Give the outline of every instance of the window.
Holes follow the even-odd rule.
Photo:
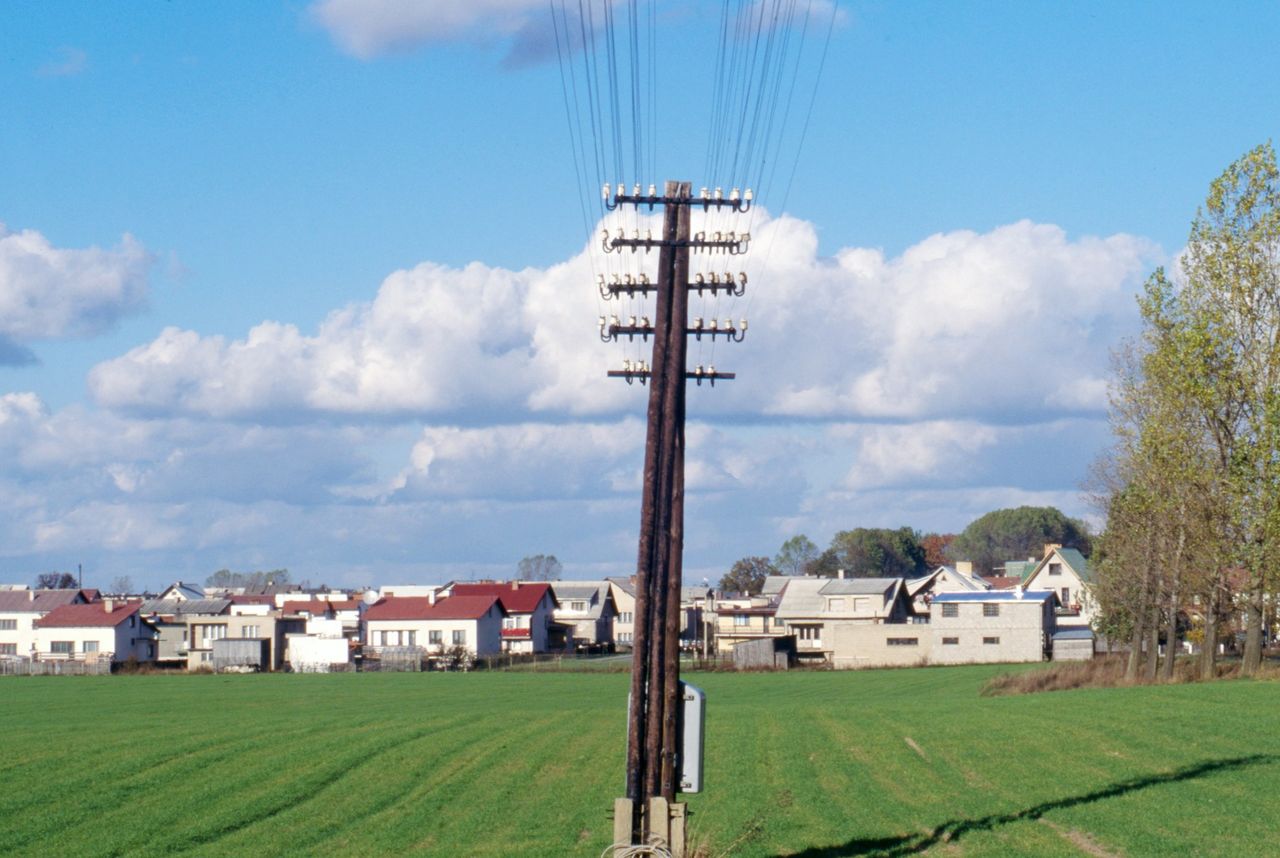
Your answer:
[[[56,654],[71,655],[74,651],[74,641],[52,641],[50,645],[50,652]]]
[[[583,601],[574,601],[570,603],[570,610],[576,612],[582,612],[586,610],[586,603]]]
[[[87,653],[97,653],[99,650],[99,642],[87,640],[82,642],[82,652]]]
[[[1000,637],[983,637],[983,645],[1000,645]]]
[[[1070,599],[1070,587],[1063,587],[1061,590],[1061,601],[1063,606],[1067,606],[1071,604]]]
[[[241,631],[242,633],[242,638],[255,638],[259,637],[259,627],[256,625],[247,625],[242,627]]]
[[[958,604],[954,603],[944,603],[942,606],[942,617],[952,617],[950,618],[958,617]]]
[[[942,644],[948,646],[955,645],[959,644],[959,637],[942,637]]]
[[[733,625],[736,627],[745,627],[749,625],[750,621],[749,616],[741,614],[735,614],[733,617]]]
[[[465,646],[466,642],[466,634],[465,630],[454,630],[452,633],[452,643],[456,646]]]
[[[428,637],[429,644],[434,645],[438,645],[442,644],[443,639],[441,630],[429,630]]]
[[[626,624],[634,623],[633,616],[633,612],[628,611],[626,612],[620,612],[618,616],[618,622]]]
[[[0,643],[0,655],[17,655],[17,647],[16,643]]]
[[[1050,563],[1048,567],[1048,575],[1052,576],[1056,576],[1061,575],[1061,563]]]
[[[411,647],[416,646],[416,630],[410,630],[403,633],[405,637],[405,644]]]
[[[775,628],[783,628],[785,625],[785,620],[781,618],[775,617],[773,620],[773,624]]]
[[[796,626],[797,635],[799,640],[816,641],[820,640],[821,626]]]
[[[832,611],[843,611],[845,606],[845,600],[842,598],[831,598],[829,601],[828,609]]]
[[[912,638],[892,637],[887,639],[886,643],[890,646],[918,646],[918,638],[910,637]]]
[[[17,630],[17,619],[0,619],[0,630]]]
[[[911,618],[911,624],[928,624],[930,621],[930,617],[927,615],[913,615]]]
[[[619,643],[630,643],[632,640],[632,633],[624,632],[617,634],[617,639]]]
[[[502,628],[509,629],[516,628],[515,622],[515,618],[509,617],[505,617],[502,622]]]
[[[996,617],[1000,615],[1000,604],[983,604],[983,617]]]

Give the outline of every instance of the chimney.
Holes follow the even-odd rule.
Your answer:
[[[1052,554],[1054,550],[1062,548],[1061,543],[1048,543],[1044,545],[1044,552],[1043,556],[1046,558]]]
[[[845,569],[841,568],[837,570],[837,579],[842,580],[845,578]]]
[[[115,604],[115,599],[108,598],[103,601],[104,609],[106,613],[110,613],[113,611]]]
[[[972,576],[973,572],[973,565],[971,561],[956,561],[956,571],[960,574],[968,576]]]
[[[1015,595],[1016,599],[1021,600],[1024,596],[1024,590],[1023,586],[1020,582],[1017,586],[1016,584]]]
[[[35,594],[34,590],[28,589],[27,592],[29,602],[33,602],[35,598]]]
[[[436,591],[437,590],[433,589],[428,592],[429,605],[434,606],[436,603]]]
[[[519,585],[517,581],[514,580],[510,582],[511,584],[511,589],[514,591],[518,590]]]

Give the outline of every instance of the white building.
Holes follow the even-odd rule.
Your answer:
[[[371,606],[364,615],[366,653],[384,648],[418,647],[428,654],[442,654],[460,646],[473,655],[497,654],[501,649],[502,620],[507,613],[497,596],[457,595],[441,599],[432,596],[383,599]]]
[[[1019,591],[944,593],[934,596],[931,606],[929,629],[932,651],[927,658],[931,663],[944,664],[991,662],[1035,662],[1044,660],[1052,653],[1051,641],[1056,628],[1055,617],[1056,595],[1048,591]]]
[[[74,604],[84,604],[87,600],[81,590],[33,590],[26,588],[0,591],[0,657],[21,657],[30,658],[37,651],[36,640],[36,622],[59,606]]]
[[[133,659],[139,662],[149,662],[155,659],[157,631],[140,616],[140,602],[121,602],[108,599],[96,603],[66,605],[56,608],[36,623],[36,647],[39,659],[93,660],[107,659],[117,664]]]

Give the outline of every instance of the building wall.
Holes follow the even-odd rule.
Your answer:
[[[42,615],[34,612],[13,612],[0,614],[0,625],[12,624],[15,628],[11,629],[0,628],[0,644],[11,644],[15,655],[29,658],[36,642],[36,635],[33,623]]]
[[[827,625],[826,633],[831,650],[831,660],[834,667],[844,669],[853,668],[918,665],[928,663],[934,645],[930,625],[905,623],[893,624],[854,622],[834,622]]]
[[[35,633],[37,650],[42,658],[60,658],[65,656],[51,656],[54,641],[60,642],[71,641],[74,647],[73,658],[84,659],[86,642],[96,645],[96,653],[101,657],[111,654],[112,662],[125,662],[131,657],[140,662],[154,661],[154,633],[150,627],[142,623],[136,614],[132,618],[132,623],[127,619],[114,627],[61,627],[37,629]]]
[[[295,670],[314,670],[322,667],[327,669],[328,665],[347,663],[349,655],[348,644],[344,637],[321,637],[305,634],[289,634],[287,642],[290,667]]]
[[[1044,660],[1045,636],[1053,631],[1051,603],[1012,600],[999,602],[1000,614],[994,617],[984,615],[982,602],[957,602],[958,616],[953,618],[942,616],[943,602],[935,601],[931,607],[930,625],[915,628],[932,630],[931,662],[941,664],[992,662],[1033,662]],[[996,643],[986,643],[987,638],[997,639]],[[955,639],[956,643],[949,643],[946,639]]]

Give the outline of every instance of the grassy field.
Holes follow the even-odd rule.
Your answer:
[[[491,673],[463,675],[421,674],[7,678],[0,685],[0,854],[97,855],[598,855],[609,841],[611,800],[621,791],[626,674]],[[708,792],[690,798],[692,838],[711,856],[1092,855],[1279,855],[1280,683],[1256,681],[983,698],[978,691],[995,667],[827,673],[711,674],[687,677],[708,691]]]

